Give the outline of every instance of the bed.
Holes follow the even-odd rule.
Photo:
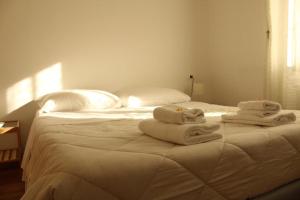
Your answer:
[[[268,128],[260,126],[222,123],[220,116],[225,113],[235,112],[238,108],[214,105],[200,102],[186,102],[179,105],[191,108],[200,108],[204,110],[207,119],[221,124],[221,128],[217,131],[223,135],[222,139],[190,146],[182,146],[157,140],[147,136],[140,132],[137,125],[142,120],[152,117],[153,107],[129,108],[121,108],[111,109],[100,112],[52,112],[46,113],[38,112],[34,120],[26,147],[22,165],[24,172],[23,178],[26,183],[26,193],[21,200],[40,200],[51,199],[60,200],[75,199],[136,200],[172,199],[189,200],[197,199],[210,200],[234,200],[254,198],[261,199],[271,199],[275,189],[292,182],[300,178],[300,121],[282,126]],[[300,119],[300,111],[294,111],[298,119]]]

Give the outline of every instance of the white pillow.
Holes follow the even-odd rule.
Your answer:
[[[191,99],[189,96],[180,91],[173,89],[168,88],[150,87],[139,87],[137,88],[130,88],[121,90],[116,93],[120,98],[123,106],[128,107],[154,106],[163,105],[186,102],[190,101]]]
[[[48,94],[42,97],[38,102],[39,105],[42,111],[47,112],[72,111],[93,111],[112,108],[116,108],[121,107],[120,99],[116,96],[108,92],[97,90],[67,90]]]

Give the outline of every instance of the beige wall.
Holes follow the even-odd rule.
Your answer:
[[[207,36],[207,50],[208,60],[205,60],[203,65],[207,66],[207,70],[204,69],[204,74],[209,73],[209,81],[203,80],[209,93],[211,103],[227,105],[235,105],[241,100],[260,99],[264,98],[265,71],[266,67],[267,51],[267,44],[266,33],[267,27],[266,8],[265,1],[259,0],[203,0],[207,2],[201,4],[207,6],[207,20],[206,24]],[[200,75],[203,69],[199,67],[200,71]]]
[[[201,95],[195,95],[195,99],[200,101],[211,102],[212,98],[211,83],[211,77],[212,75],[210,71],[209,54],[208,48],[209,42],[209,37],[208,39],[209,33],[208,27],[209,19],[209,10],[210,4],[209,0],[197,0],[196,9],[197,7],[196,16],[196,36],[197,34],[195,45],[196,43],[196,52],[195,61],[196,65],[193,69],[193,73],[195,76],[195,82],[198,83],[203,84],[203,91],[200,91]],[[196,92],[198,91],[193,91]]]
[[[188,76],[194,64],[194,58],[195,46],[194,42],[195,30],[194,18],[195,0],[70,0],[1,0],[0,5],[0,66],[2,75],[0,81],[0,112],[2,117],[10,113],[6,118],[21,119],[24,133],[28,130],[34,111],[34,104],[22,105],[46,91],[50,91],[59,88],[84,88],[99,89],[114,91],[124,87],[139,85],[153,85],[176,88],[187,91],[189,84]]]

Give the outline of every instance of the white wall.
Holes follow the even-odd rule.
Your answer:
[[[213,102],[228,105],[236,105],[239,101],[253,99],[262,99],[264,96],[264,90],[266,62],[267,56],[266,37],[267,23],[265,1],[259,0],[210,0],[209,23],[209,44],[210,68],[212,76],[211,78],[212,82]]]
[[[143,84],[177,88],[183,90],[187,90],[189,83],[188,76],[195,64],[194,59],[195,46],[194,41],[195,31],[194,16],[195,4],[194,0],[68,0],[1,0],[0,5],[0,66],[2,75],[0,81],[0,114],[6,118],[21,119],[24,133],[28,130],[34,111],[34,104],[22,105],[35,98],[42,92],[59,88],[81,88],[100,89],[112,91],[125,87]]]
[[[199,43],[198,54],[199,55],[197,73],[206,88],[205,93],[202,98],[206,99],[208,96],[208,101],[219,104],[228,105],[235,105],[240,101],[254,99],[264,99],[265,73],[267,58],[267,44],[266,33],[267,27],[266,8],[265,1],[259,0],[201,0],[198,6],[200,14],[198,16],[198,26],[202,28],[202,32],[198,34],[202,41],[206,41],[206,43]],[[204,54],[200,48],[204,46],[206,50]],[[208,76],[210,78],[206,79],[202,76]],[[205,16],[201,15],[203,12]]]
[[[195,76],[195,82],[203,84],[203,90],[201,95],[195,95],[195,99],[200,101],[211,102],[212,98],[211,83],[211,77],[212,75],[210,71],[209,54],[208,48],[209,42],[209,32],[208,28],[209,24],[209,10],[210,5],[209,0],[197,0],[196,9],[197,7],[196,16],[196,36],[197,34],[195,45],[196,43],[196,65],[193,69],[193,73]],[[193,91],[196,93],[198,91]]]

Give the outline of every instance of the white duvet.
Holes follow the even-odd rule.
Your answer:
[[[190,146],[181,146],[157,140],[142,134],[137,127],[140,120],[152,117],[152,109],[122,110],[108,111],[104,113],[60,113],[40,114],[35,118],[26,148],[22,165],[27,188],[23,200],[44,200],[48,199],[63,200],[73,199],[134,200],[174,199],[183,200],[206,200],[243,199],[267,192],[279,186],[300,178],[300,122],[276,127],[266,128],[261,126],[222,123],[220,115],[238,110],[232,107],[226,107],[194,102],[183,104],[183,106],[203,108],[208,121],[219,122],[222,128],[216,132],[223,134],[223,139]],[[296,112],[298,118],[300,119],[300,113]]]

